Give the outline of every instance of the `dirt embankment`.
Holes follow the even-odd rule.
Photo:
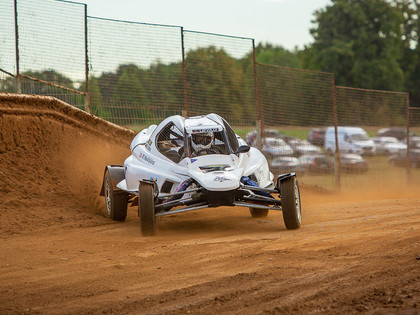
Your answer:
[[[104,217],[104,200],[98,196],[105,164],[122,163],[129,154],[129,144],[135,133],[103,121],[49,97],[10,95],[0,94],[0,314],[215,314],[420,314],[420,187],[372,186],[371,190],[357,190],[344,194],[328,194],[302,187],[303,224],[300,230],[286,230],[280,212],[270,213],[267,218],[255,220],[250,217],[248,209],[221,207],[159,218],[156,238],[141,237],[136,209],[130,207],[126,222],[114,222]]]
[[[1,178],[0,191],[0,235],[18,233],[23,233],[28,230],[33,230],[72,218],[73,223],[80,221],[84,225],[82,218],[92,218],[92,222],[98,221],[93,214],[100,208],[98,197],[104,165],[122,163],[129,154],[129,145],[135,133],[97,118],[51,97],[4,94],[0,94],[0,174]]]

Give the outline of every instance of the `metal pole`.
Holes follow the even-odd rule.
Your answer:
[[[18,22],[18,17],[17,0],[14,0],[14,11],[15,31],[15,38],[16,68],[17,90],[17,93],[21,94],[22,93],[21,84],[20,70],[19,51],[19,41]]]
[[[338,114],[336,98],[336,93],[335,80],[334,75],[331,75],[332,88],[333,104],[334,125],[335,131],[335,183],[336,189],[337,191],[341,191],[341,173],[340,171],[341,167],[340,158],[340,154],[338,138]]]
[[[184,41],[184,31],[182,26],[181,28],[181,35],[182,55],[182,61],[183,79],[183,83],[184,101],[184,105],[182,113],[182,116],[187,117],[189,116],[188,100],[187,87],[187,83],[186,64],[185,58]]]
[[[407,92],[406,97],[406,122],[407,142],[406,161],[406,180],[407,184],[409,183],[411,179],[410,160],[410,139],[409,134],[410,136],[410,108],[409,99],[409,95]]]
[[[88,30],[87,9],[87,4],[84,4],[85,22],[85,93],[86,91],[85,100],[85,111],[89,113],[91,113],[90,95],[89,90],[89,69],[88,48]]]
[[[257,130],[257,146],[260,151],[262,148],[262,143],[261,139],[263,138],[264,128],[264,116],[262,111],[261,110],[259,99],[258,80],[257,71],[256,56],[255,41],[256,40],[252,39],[253,53],[253,67],[255,98],[256,106],[257,126],[256,124]]]

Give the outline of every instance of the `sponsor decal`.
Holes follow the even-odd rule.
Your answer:
[[[190,159],[191,163],[193,163],[197,161],[197,159]]]
[[[145,144],[145,148],[149,151],[151,151],[151,149],[152,141],[150,140]]]
[[[155,163],[155,161],[150,157],[142,153],[139,153],[139,158],[140,158],[147,162],[148,163],[152,164],[153,166]]]
[[[214,181],[222,182],[227,181],[232,181],[231,179],[221,176],[216,176],[214,179]]]
[[[158,178],[156,177],[151,176],[150,179],[151,180],[157,182],[158,180]]]
[[[201,129],[194,129],[190,132],[193,133],[198,133],[211,132],[215,132],[219,131],[219,128],[203,128]]]

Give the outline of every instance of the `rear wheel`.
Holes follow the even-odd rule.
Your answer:
[[[284,222],[287,229],[296,229],[300,227],[301,223],[301,208],[300,193],[296,177],[291,177],[281,181],[281,200],[283,216]]]
[[[151,236],[155,235],[156,229],[156,220],[154,208],[154,185],[150,183],[141,182],[139,186],[139,214],[140,220],[141,232],[143,236]]]
[[[119,221],[123,221],[126,219],[127,211],[127,207],[128,201],[127,194],[123,192],[118,192],[114,191],[111,177],[108,170],[107,170],[104,177],[104,193],[105,197],[106,209],[108,217],[114,220]]]
[[[259,218],[266,217],[268,214],[269,209],[264,209],[252,208],[250,207],[249,209],[250,213],[253,218]]]

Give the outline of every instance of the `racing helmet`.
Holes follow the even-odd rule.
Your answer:
[[[198,133],[192,134],[191,140],[192,146],[195,151],[195,152],[199,152],[203,150],[209,149],[211,146],[214,138],[212,132],[207,132],[205,133]]]

